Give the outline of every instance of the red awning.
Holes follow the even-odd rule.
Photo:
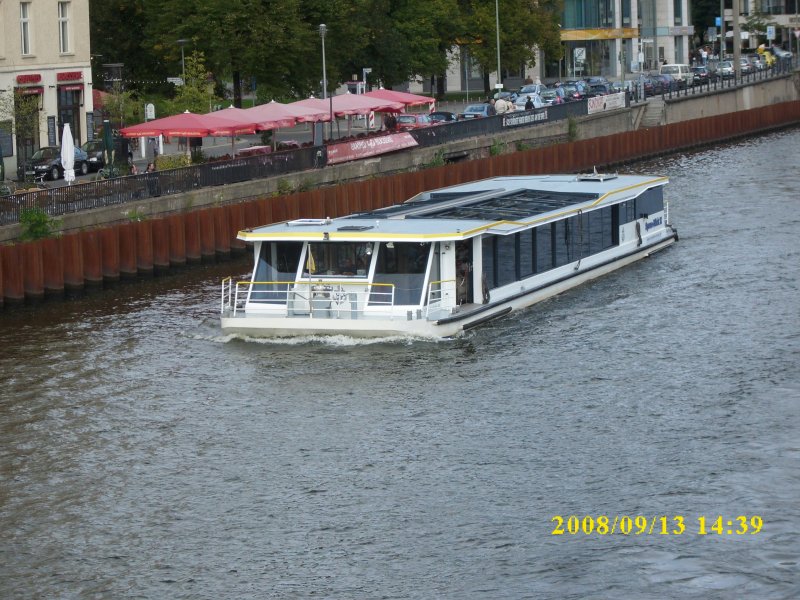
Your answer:
[[[289,105],[309,107],[324,111],[330,111],[330,104],[332,100],[333,112],[335,116],[362,115],[372,112],[399,112],[403,110],[404,106],[402,103],[374,98],[365,97],[365,95],[356,95],[347,93],[332,97],[332,99],[320,99],[312,98],[296,102]]]
[[[253,134],[258,128],[256,123],[252,121],[240,121],[215,115],[217,113],[199,114],[187,112],[124,128],[119,131],[125,137],[152,137],[160,135],[191,137],[231,136],[249,134]]]
[[[406,107],[411,106],[419,106],[429,104],[432,108],[435,103],[435,99],[431,97],[418,95],[405,92],[384,89],[384,87],[364,94],[362,95],[369,97],[403,103]]]
[[[24,95],[28,95],[43,94],[45,89],[41,86],[34,86],[32,87],[20,87],[16,88],[20,94]]]

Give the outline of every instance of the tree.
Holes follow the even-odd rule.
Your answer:
[[[185,57],[185,76],[184,85],[179,86],[175,97],[171,104],[171,113],[178,113],[187,110],[194,113],[205,113],[210,111],[213,104],[221,103],[221,99],[214,95],[214,82],[205,66],[205,58],[203,52],[193,51],[189,56]]]
[[[479,42],[471,46],[472,57],[479,63],[486,74],[484,78],[485,91],[489,93],[488,73],[497,71],[497,21],[499,16],[500,48],[501,76],[522,66],[534,67],[540,49],[549,55],[557,55],[561,52],[559,23],[563,6],[561,0],[524,0],[520,1],[502,0],[498,2],[499,11],[496,11],[496,2],[489,0],[460,0],[465,22],[465,35],[471,35]]]
[[[40,98],[38,94],[25,95],[18,89],[0,92],[0,124],[6,123],[5,128],[10,128],[9,132],[16,135],[18,152],[21,152],[21,162],[18,158],[18,170],[24,174],[24,168],[29,157],[29,152],[37,145],[39,132],[43,122],[43,115],[39,106]]]

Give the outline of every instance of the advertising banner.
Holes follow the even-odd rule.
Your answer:
[[[403,149],[419,145],[416,140],[407,132],[371,137],[349,141],[345,143],[333,144],[328,147],[328,164],[335,164]]]

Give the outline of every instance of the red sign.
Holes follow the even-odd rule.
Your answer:
[[[83,89],[83,85],[81,84],[70,84],[68,85],[59,85],[59,89],[61,90],[70,91],[79,91]]]
[[[83,73],[80,71],[76,71],[74,72],[63,72],[57,73],[56,78],[57,76],[57,81],[75,81],[83,79]]]
[[[37,83],[41,81],[41,74],[22,74],[16,76],[16,82],[19,84],[30,84]]]
[[[25,87],[17,88],[20,94],[25,95],[35,95],[44,93],[43,87],[36,86],[38,87]]]
[[[407,132],[371,137],[328,146],[328,164],[340,163],[417,146],[416,140]]]

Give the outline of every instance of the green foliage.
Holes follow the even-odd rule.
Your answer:
[[[445,163],[443,150],[437,150],[429,162],[425,163],[424,168],[431,168],[443,166]]]
[[[132,222],[140,222],[146,220],[147,216],[143,211],[143,207],[138,207],[123,212],[123,215],[127,218]]]
[[[0,90],[0,125],[3,129],[16,134],[17,138],[30,139],[35,137],[44,126],[44,113],[39,108],[39,95],[24,95],[17,90],[13,92]],[[23,155],[21,159],[25,162],[30,157]],[[22,147],[27,151],[27,144]]]
[[[156,157],[155,162],[157,170],[166,170],[189,166],[191,163],[191,158],[185,154],[174,154],[170,155],[160,155]]]
[[[186,111],[202,114],[209,112],[212,105],[222,102],[220,98],[214,95],[214,82],[205,65],[205,58],[203,52],[193,51],[185,60],[185,78],[184,85],[178,86],[176,95],[168,110],[171,114],[175,114]]]
[[[200,164],[205,163],[207,159],[201,148],[195,148],[191,150],[191,164]]]
[[[22,232],[20,236],[20,240],[27,241],[46,238],[54,236],[60,226],[60,220],[52,218],[43,210],[37,207],[23,209],[20,214],[20,224],[22,228]]]
[[[530,144],[525,142],[519,141],[516,143],[516,147],[517,151],[524,151],[529,150],[533,148],[533,145]]]
[[[571,115],[568,119],[567,138],[569,142],[577,141],[578,137],[578,128],[577,119]]]
[[[108,114],[113,128],[118,128],[142,122],[144,120],[143,107],[138,100],[137,94],[133,91],[124,90],[117,82],[109,91],[109,95],[104,101],[104,109]]]
[[[468,44],[477,61],[487,72],[496,70],[495,3],[488,0],[405,0],[401,2],[386,0],[285,0],[267,3],[259,0],[90,0],[92,51],[103,56],[97,63],[124,63],[123,74],[127,90],[134,86],[141,92],[169,91],[166,76],[181,76],[181,46],[186,57],[187,84],[191,78],[190,58],[195,52],[202,55],[215,83],[234,80],[234,87],[254,87],[262,100],[297,98],[319,93],[322,73],[320,23],[327,24],[325,43],[327,76],[331,90],[354,74],[360,79],[363,67],[370,67],[369,83],[391,87],[414,77],[427,78],[447,72],[449,52],[460,44]],[[560,23],[563,0],[499,0],[502,66],[506,69],[534,63],[538,48],[552,55],[560,49]],[[186,90],[177,89],[174,110],[157,113],[160,117],[181,110],[208,111],[209,102]],[[96,64],[95,82],[102,81],[103,68]]]
[[[290,194],[294,192],[294,189],[291,183],[288,180],[282,179],[277,182],[277,186],[276,195],[281,196]]]
[[[506,152],[507,148],[507,144],[505,142],[501,142],[494,140],[489,149],[491,156],[495,156],[500,155]]]

